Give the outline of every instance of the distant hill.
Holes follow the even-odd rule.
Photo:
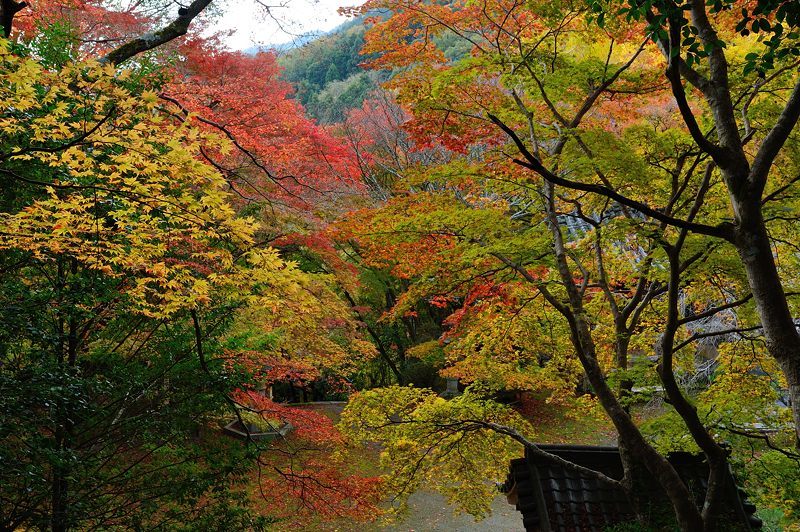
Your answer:
[[[335,123],[344,119],[348,110],[361,106],[365,98],[383,82],[390,77],[392,73],[365,70],[360,65],[370,58],[360,54],[363,47],[366,28],[363,17],[358,17],[341,25],[327,34],[305,41],[299,40],[287,45],[286,51],[279,60],[284,69],[284,78],[295,86],[298,98],[303,104],[309,114],[321,123]],[[437,37],[435,41],[449,59],[456,60],[468,52],[461,39],[446,34]]]
[[[284,69],[284,77],[296,87],[297,96],[306,108],[308,113],[323,123],[342,121],[348,110],[360,106],[369,93],[376,88],[385,74],[365,71],[360,65],[366,58],[360,54],[364,41],[365,27],[363,18],[359,17],[343,24],[329,33],[289,50],[279,60]]]
[[[294,37],[290,40],[281,43],[264,45],[257,45],[246,48],[241,52],[247,55],[255,55],[260,52],[270,51],[273,50],[279,53],[287,53],[294,49],[301,47],[313,41],[331,33],[332,32],[326,32],[322,33],[316,32],[312,32],[303,35],[299,35]],[[335,29],[331,31],[336,31]]]

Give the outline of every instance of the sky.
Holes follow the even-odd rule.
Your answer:
[[[242,50],[260,45],[275,45],[289,42],[301,35],[311,33],[322,33],[328,31],[345,22],[347,18],[337,14],[337,9],[342,5],[350,6],[360,4],[360,0],[228,0],[222,4],[223,14],[216,19],[213,25],[212,31],[223,31],[236,30],[233,34],[224,38],[224,42],[233,50]],[[270,5],[269,16],[262,5]]]

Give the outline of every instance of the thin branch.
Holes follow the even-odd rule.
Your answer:
[[[669,26],[669,45],[668,66],[666,72],[666,76],[670,83],[672,93],[682,117],[692,137],[701,149],[716,159],[721,155],[720,147],[708,140],[702,132],[690,107],[682,84],[678,61],[680,57],[680,27],[678,23],[671,20]]]
[[[737,435],[743,436],[752,439],[756,439],[763,440],[770,449],[774,450],[795,461],[800,465],[800,455],[777,446],[773,444],[768,435],[764,434],[756,434],[740,430],[726,426],[720,425],[719,428]]]
[[[704,312],[682,318],[678,322],[679,325],[683,325],[692,322],[713,316],[722,311],[740,306],[748,301],[752,298],[752,293],[751,293],[741,299],[722,305],[710,309]]]
[[[733,328],[703,333],[698,333],[691,336],[682,342],[674,346],[673,351],[677,352],[682,348],[699,339],[730,334],[739,334],[759,330],[763,326],[759,325],[745,328]]]
[[[515,429],[510,427],[483,420],[469,419],[465,421],[491,430],[500,434],[508,436],[523,445],[530,453],[551,463],[557,464],[567,469],[593,478],[607,485],[623,489],[622,483],[601,473],[566,460],[556,455],[546,452]]]
[[[773,192],[764,197],[761,202],[762,206],[769,202],[774,200],[781,194],[790,188],[795,183],[800,180],[800,174],[799,174],[793,178],[786,184],[773,191]]]

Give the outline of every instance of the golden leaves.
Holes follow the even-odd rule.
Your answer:
[[[395,506],[391,511],[400,512],[405,509],[408,495],[422,486],[439,491],[464,511],[478,518],[485,516],[496,493],[496,483],[506,479],[508,460],[519,454],[520,450],[516,442],[481,425],[483,421],[511,427],[523,434],[533,433],[530,425],[507,407],[486,400],[470,388],[462,395],[449,401],[443,399],[430,390],[411,387],[392,386],[386,388],[364,391],[352,396],[341,417],[340,430],[353,441],[363,443],[380,443],[382,448],[381,461],[388,473],[383,477],[383,489]]]
[[[237,217],[223,176],[199,158],[201,146],[223,144],[218,137],[203,132],[157,107],[158,99],[154,91],[136,93],[121,83],[128,75],[94,62],[68,64],[59,71],[48,71],[33,60],[11,55],[6,44],[0,44],[0,125],[2,129],[0,163],[6,168],[25,173],[24,179],[41,183],[43,193],[14,214],[3,214],[0,220],[0,248],[25,250],[38,260],[51,261],[62,255],[72,257],[86,268],[124,279],[125,293],[136,311],[152,317],[166,317],[182,309],[207,305],[216,297],[239,297],[255,305],[254,285],[279,286],[297,296],[303,291],[296,287],[301,271],[283,261],[274,249],[247,251],[258,227],[254,219]]]

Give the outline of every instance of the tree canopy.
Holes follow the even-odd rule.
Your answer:
[[[731,467],[759,506],[787,527],[797,526],[800,447],[800,333],[798,329],[798,182],[800,178],[800,6],[789,0],[521,2],[510,0],[428,2],[375,0],[344,10],[355,17],[343,29],[280,57],[275,50],[249,54],[226,50],[223,36],[207,36],[215,5],[198,0],[184,6],[149,1],[125,6],[97,2],[0,3],[5,36],[0,42],[0,311],[0,527],[62,530],[99,528],[208,529],[322,528],[353,520],[396,519],[413,510],[412,492],[436,489],[455,507],[480,519],[488,513],[513,459],[523,453],[608,483],[625,494],[642,527],[676,526],[683,530],[729,530]],[[625,475],[614,479],[546,452],[553,437],[562,442],[618,445]],[[702,455],[710,473],[701,493],[686,483],[668,455],[677,450]]]

